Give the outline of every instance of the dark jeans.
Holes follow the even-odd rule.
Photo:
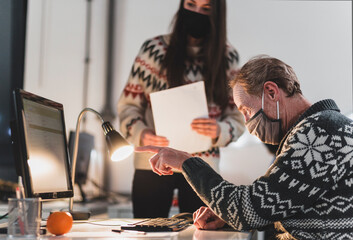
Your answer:
[[[135,170],[133,182],[132,197],[134,218],[145,218],[168,217],[172,202],[174,189],[178,189],[178,203],[180,212],[188,212],[192,213],[202,206],[206,206],[205,205],[189,185],[181,173],[174,173],[173,175],[165,176],[160,176],[149,170]]]

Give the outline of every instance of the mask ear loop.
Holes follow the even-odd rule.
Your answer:
[[[279,101],[276,102],[277,106],[277,119],[279,119]],[[262,99],[262,109],[264,109],[264,90],[263,88]]]

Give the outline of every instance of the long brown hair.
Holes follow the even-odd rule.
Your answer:
[[[226,68],[227,70],[226,45],[226,4],[225,0],[210,0],[211,8],[210,20],[211,26],[210,32],[207,37],[203,40],[201,48],[203,52],[204,59],[203,74],[204,78],[206,93],[208,100],[213,101],[219,105],[224,109],[228,103],[229,99],[229,89],[227,81]],[[184,84],[185,61],[187,57],[187,34],[184,25],[184,20],[182,14],[184,6],[184,0],[180,1],[179,9],[174,18],[172,24],[174,24],[168,48],[162,64],[162,71],[166,70],[169,87],[176,87]]]

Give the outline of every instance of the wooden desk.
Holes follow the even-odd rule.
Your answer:
[[[160,233],[147,233],[144,235],[129,233],[117,233],[110,231],[113,229],[120,229],[120,225],[134,222],[137,220],[131,219],[112,219],[106,220],[92,219],[88,221],[76,221],[73,226],[70,232],[62,236],[55,237],[49,234],[42,236],[37,239],[64,240],[68,240],[79,239],[83,240],[98,239],[142,239],[175,240],[219,240],[217,239],[226,240],[251,240],[251,233],[245,233],[226,231],[211,231],[197,230],[193,225],[180,232],[176,232],[168,233],[164,232]],[[0,240],[5,240],[7,235],[0,235]]]

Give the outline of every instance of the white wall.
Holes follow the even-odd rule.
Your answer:
[[[343,114],[352,111],[352,19],[351,1],[281,1],[227,0],[228,40],[235,46],[240,55],[241,66],[253,56],[260,54],[267,54],[280,59],[292,66],[296,72],[301,83],[304,95],[313,102],[326,98],[333,98],[341,108]],[[167,33],[170,22],[178,7],[179,0],[119,0],[117,5],[115,67],[115,105],[127,80],[133,61],[144,40],[155,35]],[[237,142],[222,150],[221,169],[223,176],[230,181],[240,184],[247,184],[264,172],[272,159],[263,145],[252,136],[246,134]],[[123,191],[130,191],[133,171],[132,159],[119,163],[115,163],[111,165],[113,189]]]
[[[228,20],[229,40],[237,47],[241,56],[242,65],[251,57],[258,54],[267,54],[279,58],[293,67],[301,83],[304,95],[313,102],[326,98],[333,98],[344,113],[352,111],[352,1],[258,1],[250,0],[246,1],[228,0]]]
[[[28,7],[26,49],[25,70],[24,89],[28,91],[63,104],[67,131],[75,130],[77,118],[83,107],[83,92],[86,24],[87,0],[28,0]],[[105,87],[106,29],[106,16],[107,6],[106,1],[92,1],[91,42],[91,59],[88,77],[87,106],[99,111],[103,108]],[[81,123],[81,130],[85,130],[95,136],[95,147],[97,152],[92,159],[90,167],[90,177],[98,182],[102,182],[103,161],[102,156],[104,149],[102,138],[101,123],[93,114],[87,113],[86,124]],[[91,186],[87,193],[91,190],[97,195],[97,189]]]

